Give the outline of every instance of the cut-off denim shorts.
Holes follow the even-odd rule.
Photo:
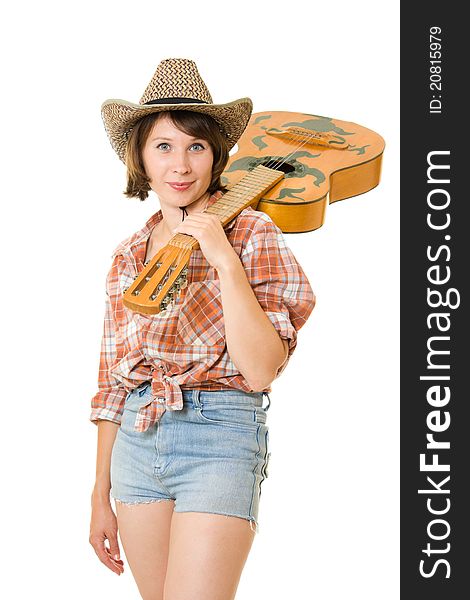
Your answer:
[[[255,533],[259,531],[258,515],[262,481],[268,476],[269,451],[269,431],[266,423],[270,400],[265,392],[246,392],[239,390],[206,391],[202,390],[183,390],[183,410],[167,409],[157,423],[144,432],[133,431],[137,411],[150,400],[151,388],[148,382],[129,393],[126,399],[120,427],[117,433],[111,456],[111,496],[120,503],[134,504],[174,499],[176,512],[195,512],[212,513],[243,518],[250,521],[250,527]],[[265,393],[268,400],[267,407],[262,407]]]

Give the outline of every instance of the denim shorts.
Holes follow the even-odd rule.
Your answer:
[[[117,433],[111,456],[111,495],[116,501],[129,504],[146,503],[171,499],[175,501],[175,512],[201,512],[240,517],[249,520],[253,531],[258,532],[258,514],[262,483],[268,475],[267,469],[270,455],[268,451],[269,434],[266,422],[270,403],[269,396],[264,392],[246,392],[239,390],[206,391],[202,390],[183,390],[183,410],[167,409],[157,423],[144,432],[133,431],[134,423],[139,408],[149,402],[151,395],[150,383],[145,383],[128,394],[125,402],[121,425]],[[268,399],[267,407],[263,407],[264,394]]]

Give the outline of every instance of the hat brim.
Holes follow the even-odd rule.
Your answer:
[[[234,146],[245,130],[252,113],[253,105],[250,98],[243,98],[224,104],[201,104],[197,103],[179,104],[160,104],[147,106],[133,103],[118,99],[110,99],[104,102],[101,107],[101,113],[106,131],[112,146],[121,160],[125,164],[126,148],[129,133],[139,119],[150,114],[172,110],[187,110],[207,114],[213,118],[220,126],[227,140],[229,150]]]

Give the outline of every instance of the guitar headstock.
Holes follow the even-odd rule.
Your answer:
[[[177,234],[146,264],[143,270],[135,279],[134,283],[123,292],[123,302],[126,307],[137,312],[145,314],[156,314],[167,309],[169,304],[173,303],[187,284],[187,275],[189,258],[196,242],[195,238],[184,234]]]

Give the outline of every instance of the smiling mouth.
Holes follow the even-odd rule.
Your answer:
[[[167,183],[171,188],[179,191],[183,191],[187,189],[191,186],[193,182],[184,182],[180,183],[176,182],[167,182]]]

